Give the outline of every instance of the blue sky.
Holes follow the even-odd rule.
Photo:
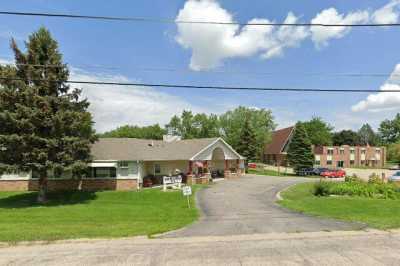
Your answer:
[[[327,32],[324,28],[314,32],[307,28],[297,32],[275,28],[268,31],[220,26],[180,26],[173,24],[111,22],[29,17],[0,16],[0,60],[12,61],[9,45],[10,36],[16,37],[21,46],[30,33],[42,26],[47,27],[58,41],[65,60],[73,68],[72,75],[74,79],[106,80],[209,85],[343,89],[378,89],[383,87],[397,89],[399,82],[395,77],[346,77],[328,76],[335,73],[397,73],[396,65],[400,63],[399,43],[400,28],[369,28],[343,29],[337,32]],[[84,86],[84,94],[91,102],[97,130],[103,131],[125,124],[141,124],[166,123],[171,115],[188,108],[196,112],[220,113],[239,105],[271,109],[279,127],[290,125],[298,120],[309,119],[313,116],[320,116],[338,129],[349,128],[358,129],[365,121],[377,126],[381,120],[393,117],[399,111],[400,101],[398,94],[379,94],[370,96],[366,93],[352,94],[249,92],[237,92],[185,89],[166,89]],[[172,0],[98,1],[2,0],[0,10],[11,11],[45,12],[98,15],[182,19],[228,20],[246,22],[256,19],[280,22],[291,19],[301,22],[317,21],[362,23],[387,21],[398,22],[400,10],[398,0],[377,1],[268,1],[260,0],[244,1],[222,0]],[[183,70],[177,72],[145,71],[142,68],[172,68]],[[327,75],[316,76],[302,75],[306,73],[322,73]],[[274,75],[263,75],[259,73],[274,73]]]

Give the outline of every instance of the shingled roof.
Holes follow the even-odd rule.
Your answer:
[[[282,153],[287,142],[288,142],[294,128],[294,126],[274,131],[272,135],[272,138],[271,143],[267,144],[265,148],[265,154],[278,154]]]
[[[92,146],[91,153],[95,160],[129,160],[152,161],[186,160],[190,159],[199,152],[217,140],[219,138],[209,138],[201,139],[183,140],[171,142],[167,142],[158,140],[148,140],[129,138],[101,138]]]

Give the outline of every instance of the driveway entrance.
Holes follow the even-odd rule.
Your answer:
[[[198,222],[184,229],[165,234],[164,237],[207,236],[238,235],[248,234],[309,232],[341,230],[353,230],[362,229],[362,225],[327,219],[313,217],[287,210],[281,207],[276,204],[276,194],[283,189],[297,183],[305,182],[308,180],[303,178],[255,176],[253,175],[248,175],[237,180],[229,180],[215,184],[210,187],[199,192],[197,196],[198,204],[202,212],[202,216]]]

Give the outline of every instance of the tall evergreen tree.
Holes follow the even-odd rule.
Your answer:
[[[237,151],[243,156],[247,158],[247,162],[250,161],[254,161],[257,159],[258,153],[258,145],[255,132],[250,123],[250,121],[249,117],[246,117],[244,124],[240,132],[240,136],[238,145],[237,146]]]
[[[86,100],[80,100],[81,89],[71,89],[66,83],[69,76],[67,65],[62,62],[62,56],[59,51],[57,43],[46,28],[41,28],[31,35],[26,43],[26,52],[21,51],[14,40],[11,41],[11,47],[15,55],[15,66],[0,67],[0,75],[10,79],[0,81],[0,153],[1,171],[31,171],[39,176],[39,185],[38,202],[46,202],[47,180],[50,173],[60,174],[64,171],[71,171],[74,176],[79,176],[85,170],[90,159],[90,146],[96,139],[91,114],[87,111],[89,104]]]
[[[314,156],[312,150],[312,145],[309,139],[305,129],[302,123],[298,122],[295,127],[295,132],[294,130],[293,136],[289,145],[288,150],[287,158],[290,165],[294,168],[295,172],[299,172],[301,169],[313,167],[314,163]]]

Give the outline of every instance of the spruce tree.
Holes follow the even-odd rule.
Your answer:
[[[84,172],[90,159],[90,146],[96,139],[91,115],[87,110],[90,104],[85,100],[80,99],[81,89],[71,89],[66,82],[69,76],[67,65],[63,63],[61,54],[57,43],[46,28],[41,28],[31,35],[26,43],[26,52],[21,51],[14,40],[11,41],[11,47],[15,55],[15,66],[0,66],[0,76],[8,78],[0,80],[0,172],[25,171],[30,171],[39,177],[39,186],[38,201],[42,203],[46,201],[46,193],[49,173],[61,174],[65,171],[71,171],[74,176],[78,176]]]
[[[311,142],[308,137],[305,129],[302,123],[298,122],[295,127],[294,133],[289,145],[287,156],[288,161],[291,167],[293,167],[297,174],[301,169],[313,167],[314,163],[314,156],[312,150],[312,146]]]
[[[240,132],[240,136],[238,145],[237,149],[238,153],[245,157],[247,162],[250,161],[254,161],[257,159],[257,155],[258,151],[256,135],[253,128],[252,128],[250,124],[249,117],[246,117],[243,127]]]

